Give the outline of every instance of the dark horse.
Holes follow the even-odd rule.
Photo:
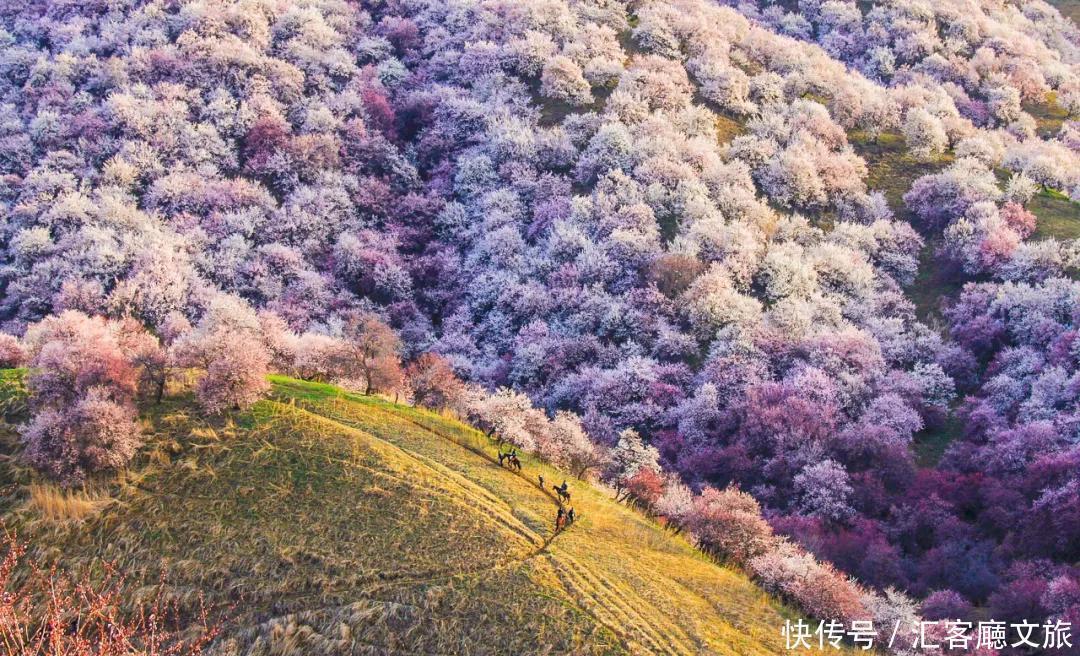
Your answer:
[[[557,486],[553,485],[552,488],[556,493],[560,502],[569,502],[571,498],[571,495],[567,488],[565,481],[562,486]]]
[[[509,467],[519,472],[523,469],[520,461],[516,454],[511,454],[507,456],[508,462]]]

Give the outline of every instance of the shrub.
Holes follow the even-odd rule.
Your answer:
[[[27,383],[30,406],[34,413],[30,422],[21,429],[26,458],[31,465],[67,486],[81,483],[89,473],[124,466],[135,453],[141,442],[134,404],[138,374],[123,346],[121,336],[125,334],[122,324],[72,311],[46,319],[28,328],[26,340],[32,355]]]
[[[74,578],[64,571],[49,567],[27,556],[26,547],[9,535],[0,546],[3,556],[0,566],[0,642],[9,656],[132,656],[199,656],[221,632],[220,625],[208,622],[208,609],[200,604],[190,630],[179,630],[182,615],[177,605],[166,601],[160,593],[148,603],[137,604],[134,610],[125,610],[125,593],[129,584],[111,567],[106,567],[106,578],[100,582]]]
[[[814,557],[785,540],[780,540],[771,548],[760,553],[749,561],[749,567],[765,589],[794,601],[806,612],[819,619],[849,622],[854,619],[865,619],[869,613],[862,602],[863,591],[830,565],[818,562]]]
[[[0,333],[0,368],[14,368],[19,367],[26,363],[27,359],[27,353],[17,337],[6,333]]]
[[[122,467],[133,457],[141,443],[140,430],[131,407],[121,405],[110,399],[108,389],[94,386],[72,406],[64,410],[49,408],[39,411],[21,431],[26,449],[24,455],[30,464],[66,486],[83,483],[88,473]]]
[[[771,528],[761,515],[760,507],[754,498],[734,487],[718,490],[707,486],[695,500],[693,509],[686,521],[686,527],[697,539],[702,549],[740,564],[747,564],[754,558],[767,552],[774,540]]]
[[[464,391],[464,385],[456,376],[448,360],[435,353],[425,352],[406,368],[405,375],[415,404],[438,410],[455,405]]]

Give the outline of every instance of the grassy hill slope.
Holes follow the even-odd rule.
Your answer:
[[[275,377],[273,396],[233,422],[212,425],[199,418],[188,401],[178,397],[150,410],[146,420],[149,443],[131,470],[72,499],[32,483],[31,474],[9,458],[0,470],[4,518],[36,552],[77,571],[99,571],[106,560],[122,568],[137,595],[149,595],[165,569],[168,597],[193,610],[201,594],[219,609],[235,605],[222,653],[269,654],[456,653],[583,653],[760,654],[784,652],[780,629],[788,612],[738,572],[710,562],[688,544],[595,488],[572,481],[573,504],[581,519],[567,531],[553,537],[555,500],[535,483],[538,474],[557,484],[564,475],[525,457],[520,477],[492,462],[496,447],[482,434],[449,418],[372,398],[347,395],[329,386]]]

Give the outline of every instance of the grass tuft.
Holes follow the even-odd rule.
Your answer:
[[[96,516],[103,510],[117,501],[106,493],[92,489],[65,490],[49,483],[34,483],[29,486],[29,498],[26,506],[48,522],[80,522]]]

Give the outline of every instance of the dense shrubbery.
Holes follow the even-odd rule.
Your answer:
[[[31,453],[65,454],[54,473],[74,481],[83,471],[129,458],[137,431],[99,449],[98,422],[71,417],[130,417],[136,388],[157,391],[171,366],[201,366],[198,399],[212,413],[248,404],[263,391],[268,369],[348,383],[364,392],[405,392],[425,406],[463,405],[484,430],[582,474],[599,470],[634,501],[660,509],[677,526],[691,525],[692,492],[737,485],[755,498],[775,528],[874,586],[897,586],[919,596],[946,589],[1007,608],[1019,580],[1067,591],[1074,580],[1076,483],[1068,472],[1076,428],[1073,285],[1060,277],[1080,259],[1076,243],[1025,240],[1037,226],[1025,206],[1041,186],[1077,196],[1077,128],[1041,138],[1024,107],[1052,89],[1066,109],[1080,105],[1075,31],[1039,0],[972,10],[958,2],[878,4],[864,15],[853,2],[802,2],[796,15],[770,3],[722,7],[700,0],[649,1],[627,6],[601,2],[423,2],[362,6],[331,0],[289,4],[251,0],[214,3],[147,1],[122,3],[29,3],[0,10],[0,191],[4,330],[17,334],[51,313],[106,335],[105,383],[53,381],[60,345],[42,355],[28,330],[36,418],[25,431]],[[904,198],[923,232],[942,231],[942,255],[979,280],[949,312],[950,339],[920,323],[902,289],[914,281],[924,239],[867,186],[867,168],[847,138],[855,129],[871,137],[899,131],[913,154],[930,162],[951,154],[949,166],[916,181]],[[917,469],[910,445],[921,430],[938,428],[960,392],[967,433],[936,471]],[[766,562],[783,594],[802,596],[782,578],[806,556],[783,547]],[[168,357],[119,336],[123,316],[148,327],[168,348]],[[831,598],[806,602],[830,615],[854,604],[825,583]],[[1077,612],[1063,592],[1038,603],[1044,615]],[[718,115],[746,128],[727,145],[718,139]],[[495,392],[458,391],[450,372]],[[17,365],[19,349],[0,339],[1,359]],[[1020,546],[1019,526],[1034,536]]]

